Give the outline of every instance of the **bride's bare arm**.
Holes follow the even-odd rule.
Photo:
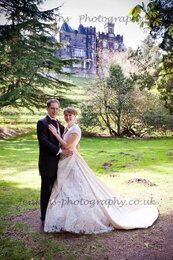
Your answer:
[[[49,129],[52,133],[57,139],[61,144],[63,148],[67,149],[71,147],[76,140],[78,136],[76,133],[72,133],[67,141],[67,142],[63,140],[59,134],[57,133],[57,129],[52,125],[50,123],[49,128]]]

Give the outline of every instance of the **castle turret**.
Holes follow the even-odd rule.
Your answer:
[[[109,22],[104,25],[104,29],[106,34],[108,33],[109,34],[114,34],[114,23],[111,23]]]

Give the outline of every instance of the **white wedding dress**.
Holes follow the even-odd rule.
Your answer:
[[[66,132],[63,138],[66,141],[72,133],[77,133],[78,137],[75,144],[71,148],[74,152],[72,156],[60,159],[58,166],[57,180],[55,182],[47,209],[44,230],[46,232],[57,232],[64,231],[76,233],[94,234],[108,232],[114,229],[123,229],[146,228],[152,225],[158,216],[158,209],[153,205],[132,205],[127,199],[125,205],[121,205],[124,199],[118,197],[116,193],[102,182],[92,171],[76,149],[76,146],[81,137],[81,131],[78,125],[75,124]]]

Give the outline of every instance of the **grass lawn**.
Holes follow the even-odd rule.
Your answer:
[[[94,172],[108,185],[112,187],[118,195],[135,199],[153,199],[160,212],[159,220],[150,228],[145,230],[121,231],[116,230],[110,233],[99,235],[49,234],[45,234],[39,230],[39,197],[40,179],[37,168],[38,150],[38,146],[35,134],[24,135],[10,140],[0,140],[1,149],[0,150],[1,179],[0,184],[0,212],[1,216],[0,223],[0,234],[1,238],[0,253],[0,259],[93,259],[171,259],[171,254],[170,247],[172,242],[172,228],[171,224],[173,201],[172,183],[173,183],[173,139],[141,140],[118,139],[106,138],[82,138],[81,143],[80,152]],[[146,179],[156,186],[145,185],[142,183],[128,184],[128,181],[134,178]]]

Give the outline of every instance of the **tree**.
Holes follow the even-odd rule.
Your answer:
[[[164,134],[172,129],[173,125],[173,117],[169,113],[169,111],[165,108],[162,100],[160,100],[158,95],[156,92],[155,94],[150,91],[146,89],[141,90],[136,87],[136,88],[126,93],[121,112],[120,129],[120,136],[126,136],[130,137],[133,136],[142,137],[147,135],[151,135]],[[102,131],[108,130],[111,136],[118,136],[117,132],[118,118],[118,110],[113,111],[114,105],[116,101],[116,97],[113,89],[107,86],[106,81],[97,81],[87,94],[90,100],[81,107],[82,115],[80,122],[83,131],[88,134],[91,133],[99,133],[99,131],[104,132]]]
[[[120,66],[118,65],[111,65],[109,72],[109,78],[100,79],[94,83],[94,84],[90,89],[88,93],[90,100],[87,105],[83,110],[82,108],[82,114],[83,118],[82,123],[86,124],[91,126],[93,124],[99,126],[103,129],[108,129],[110,135],[113,136],[118,136],[118,137],[122,136],[123,129],[122,124],[122,117],[127,99],[127,95],[133,88],[132,82],[129,78],[125,77]]]
[[[173,26],[172,22],[173,4],[172,0],[149,0],[149,3],[145,6],[143,2],[142,5],[136,5],[129,13],[132,17],[132,22],[140,22],[140,25],[142,28],[145,27],[149,30],[151,36],[154,40],[158,40],[160,42],[159,46],[162,50],[163,56],[162,61],[162,65],[160,69],[159,77],[159,81],[158,88],[162,96],[162,98],[165,102],[167,108],[169,108],[170,112],[173,113]]]
[[[138,68],[137,72],[131,74],[132,79],[134,80],[137,86],[141,89],[148,88],[146,89],[151,89],[155,84],[158,78],[159,74],[159,68],[161,60],[161,54],[159,50],[159,47],[154,44],[151,38],[151,37],[148,36],[137,49],[138,50],[129,50],[129,58],[130,62]]]
[[[84,132],[88,131],[95,132],[95,129],[98,128],[103,130],[108,129],[110,135],[116,137],[117,133],[115,129],[115,118],[110,118],[110,114],[108,108],[112,103],[111,97],[112,97],[112,99],[114,94],[112,89],[111,88],[107,86],[107,80],[105,79],[98,79],[87,89],[87,93],[86,94],[88,97],[88,101],[83,104],[82,103],[81,109],[82,113],[82,117],[80,120],[80,125],[81,125]]]
[[[0,12],[6,17],[7,23],[0,25],[0,58],[1,62],[0,67],[0,107],[10,106],[31,108],[32,107],[39,107],[44,105],[46,100],[52,97],[65,100],[61,91],[61,90],[70,85],[66,82],[60,80],[57,75],[62,74],[62,70],[63,66],[70,64],[74,61],[70,60],[61,60],[55,55],[60,47],[61,49],[61,44],[54,40],[52,36],[57,27],[56,20],[59,8],[55,8],[51,10],[43,11],[39,10],[38,5],[44,2],[41,0],[0,0]]]
[[[168,112],[168,110],[164,107],[163,102],[156,91],[151,91],[146,88],[141,88],[137,85],[134,86],[134,82],[129,78],[125,77],[120,66],[115,64],[110,67],[109,73],[110,73],[109,77],[97,80],[89,89],[86,95],[88,96],[88,102],[81,106],[82,116],[80,123],[85,133],[97,133],[101,130],[102,132],[107,130],[111,136],[123,137],[124,136],[134,136],[141,137],[147,135],[156,134],[161,131],[166,131],[171,129],[173,125],[172,121],[172,117]]]
[[[163,101],[159,97],[157,93],[153,93],[152,91],[145,89],[140,90],[137,86],[132,92],[128,94],[125,109],[124,107],[124,112],[122,116],[122,120],[123,134],[126,135],[140,136],[141,137],[147,135],[156,135],[160,132],[163,133],[172,128],[173,124],[172,120],[173,118],[169,113],[168,109],[165,108]]]
[[[140,27],[147,27],[153,39],[159,39],[161,40],[160,45],[161,49],[165,50],[166,51],[172,51],[172,47],[173,45],[172,41],[173,37],[173,26],[172,22],[173,4],[172,0],[149,0],[149,2],[145,7],[145,4],[139,5],[139,4],[134,7],[129,13],[132,17],[132,21],[135,22],[140,22]]]
[[[158,82],[158,90],[160,91],[162,99],[163,99],[165,103],[165,107],[169,109],[170,113],[173,114],[173,77],[169,76],[165,77],[162,77]]]
[[[127,93],[132,90],[133,87],[132,82],[129,78],[125,77],[120,66],[118,65],[111,65],[110,70],[110,75],[107,81],[109,87],[110,86],[115,92],[115,97],[113,106],[107,105],[107,109],[115,115],[117,124],[117,135],[120,136],[121,134],[121,118],[123,109],[126,99]]]

